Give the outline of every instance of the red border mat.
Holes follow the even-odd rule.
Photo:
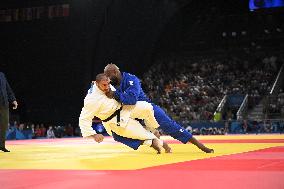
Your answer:
[[[139,170],[121,171],[82,171],[32,170],[0,170],[0,179],[1,189],[36,189],[59,188],[59,189],[98,188],[106,189],[113,188],[118,189],[133,188],[137,189],[178,188],[196,188],[200,189],[207,188],[216,188],[221,189],[225,188],[236,189],[241,189],[245,188],[250,189],[284,189],[284,147],[273,147],[266,149],[238,154],[222,156],[219,157],[185,162],[148,168]]]
[[[218,140],[217,138],[217,140],[207,139],[202,139],[204,140],[199,140],[203,143],[284,143],[284,139],[222,139]],[[179,141],[175,140],[168,140],[166,141],[172,144],[179,143],[180,143]]]

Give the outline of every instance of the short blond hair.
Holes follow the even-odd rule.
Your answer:
[[[104,69],[104,73],[105,72],[108,70],[119,70],[118,66],[117,66],[114,64],[110,63],[109,65],[108,63]]]

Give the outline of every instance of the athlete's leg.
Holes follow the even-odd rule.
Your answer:
[[[114,140],[128,146],[129,147],[135,150],[136,150],[142,145],[147,145],[151,147],[158,152],[156,153],[159,154],[161,153],[161,143],[162,141],[162,146],[165,150],[166,153],[172,153],[172,151],[170,147],[169,147],[167,143],[155,138],[156,139],[144,140],[134,139],[121,136],[116,134],[117,133],[112,132],[112,137],[113,135]]]
[[[144,144],[154,148],[157,152],[158,154],[161,153],[161,150],[163,146],[168,154],[171,150],[169,146],[161,140],[157,138],[154,134],[144,128],[143,127],[138,121],[131,119],[128,122],[127,126],[124,128],[118,127],[115,125],[109,127],[115,130],[112,132],[114,140],[122,143],[136,150],[138,149],[140,145]]]
[[[144,143],[144,140],[134,139],[121,136],[116,134],[117,133],[112,132],[112,137],[113,135],[114,140],[128,146],[129,147],[135,150],[137,150],[140,146],[141,145]]]
[[[154,112],[152,104],[149,103],[145,101],[137,101],[137,102],[131,111],[130,117],[134,119],[139,119],[143,120],[148,130],[152,131],[159,127],[159,125],[157,121],[154,116]]]
[[[152,104],[154,109],[154,115],[157,121],[160,126],[159,129],[161,129],[165,134],[169,135],[185,144],[189,141],[190,138],[192,138],[192,134],[187,131],[180,125],[169,117],[162,108],[154,104]]]
[[[186,131],[183,127],[173,120],[158,106],[154,104],[152,104],[154,109],[154,114],[156,119],[160,126],[159,128],[164,132],[169,135],[185,144],[189,142],[193,144],[203,151],[207,153],[212,153],[215,151],[212,149],[208,148],[201,143],[195,138],[194,138],[190,132]]]
[[[194,137],[193,137],[188,141],[193,144],[203,151],[203,152],[210,153],[214,153],[214,150],[207,147],[200,142]]]

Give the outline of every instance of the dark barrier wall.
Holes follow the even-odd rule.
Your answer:
[[[111,0],[106,10],[104,20],[99,36],[98,42],[95,47],[95,55],[94,59],[98,67],[94,69],[94,73],[100,72],[105,64],[112,62],[118,64],[123,69],[141,75],[145,69],[151,62],[151,56],[159,36],[164,26],[172,15],[178,10],[179,6],[175,1],[159,1],[145,0],[141,1],[135,0],[129,1]]]
[[[0,54],[0,69],[5,72],[19,102],[19,108],[16,113],[20,114],[21,121],[44,122],[58,123],[67,122],[75,122],[77,121],[86,87],[86,80],[90,80],[90,73],[86,59],[87,34],[86,19],[90,11],[86,1],[82,1],[77,5],[71,1],[55,0],[57,1],[12,1],[0,2],[0,9],[11,9],[35,7],[46,7],[51,5],[66,4],[70,5],[69,17],[48,18],[45,16],[40,19],[27,21],[4,22],[0,22],[0,37],[1,41]]]
[[[21,121],[62,123],[63,122],[77,122],[82,105],[84,96],[92,77],[101,71],[107,62],[113,61],[129,71],[139,73],[149,62],[155,41],[167,20],[177,9],[177,5],[172,1],[153,1],[147,0],[141,1],[135,0],[129,1],[107,0],[86,1],[68,0],[57,0],[53,1],[33,0],[22,1],[17,0],[0,2],[0,10],[10,9],[11,10],[35,7],[44,7],[61,4],[68,4],[70,8],[68,17],[48,18],[47,16],[34,20],[19,20],[11,22],[0,22],[0,37],[1,41],[0,54],[0,70],[5,72],[16,95],[20,105],[16,113],[20,115]]]
[[[51,18],[45,17],[36,20],[9,22],[0,22],[0,70],[5,72],[19,101],[19,109],[16,113],[20,115],[21,121],[64,123],[77,121],[83,102],[83,98],[91,80],[96,74],[101,72],[106,64],[110,62],[117,63],[122,69],[141,76],[151,64],[152,56],[159,46],[158,42],[161,34],[166,32],[166,25],[183,6],[191,6],[195,0],[106,0],[10,0],[8,1],[0,1],[0,10],[35,7],[44,7],[63,4],[69,4],[69,16]]]

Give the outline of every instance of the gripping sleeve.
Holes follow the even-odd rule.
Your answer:
[[[133,77],[127,79],[126,83],[123,85],[125,85],[124,89],[125,88],[124,92],[120,89],[115,92],[115,99],[122,103],[126,105],[135,105],[138,100],[139,95],[141,90],[141,85],[139,80],[137,77],[133,76]]]

